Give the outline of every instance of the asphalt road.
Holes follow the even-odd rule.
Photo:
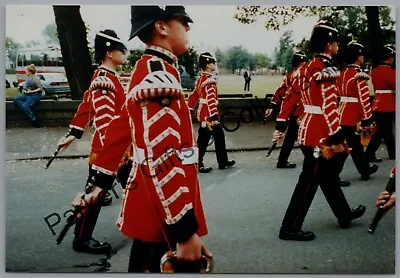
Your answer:
[[[214,153],[206,153],[206,162],[215,169],[210,173],[200,175],[203,202],[210,234],[204,240],[216,259],[214,273],[246,273],[347,274],[393,274],[395,270],[395,210],[390,211],[380,223],[374,235],[368,234],[367,230],[376,210],[374,203],[378,195],[384,188],[394,161],[386,160],[379,164],[380,168],[370,181],[360,181],[351,158],[347,160],[342,178],[350,180],[352,185],[343,189],[351,206],[363,204],[367,207],[366,214],[348,229],[340,229],[322,193],[319,189],[302,228],[315,232],[316,240],[309,242],[282,241],[278,239],[279,227],[301,169],[275,169],[277,151],[266,159],[264,151],[230,153],[229,157],[238,161],[234,168],[218,171]],[[126,272],[131,240],[124,237],[117,229],[115,223],[119,211],[121,199],[114,198],[112,205],[102,210],[94,235],[96,239],[109,241],[114,247],[112,257],[105,261],[104,256],[75,253],[72,249],[72,228],[61,245],[57,246],[55,240],[63,225],[65,212],[77,192],[82,190],[87,176],[87,158],[55,160],[49,169],[45,170],[46,160],[15,161],[11,159],[5,162],[6,222],[6,272],[92,272],[97,271]],[[298,149],[292,153],[291,161],[302,164],[302,155]],[[54,236],[45,220],[46,216],[54,231]],[[116,188],[120,198],[122,189]],[[381,150],[383,158],[386,153]],[[60,215],[60,223],[56,224],[58,219]]]

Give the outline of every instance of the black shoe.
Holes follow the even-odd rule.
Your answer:
[[[361,179],[364,181],[365,181],[369,180],[370,176],[371,175],[375,173],[379,168],[379,166],[375,164],[371,164],[369,170],[367,174],[365,174],[361,175]]]
[[[296,166],[296,164],[294,163],[288,163],[290,162],[283,163],[279,163],[278,161],[277,166],[277,168],[295,168]]]
[[[110,192],[108,191],[107,190],[105,197],[102,202],[101,205],[104,206],[109,206],[112,202],[112,197]]]
[[[92,238],[90,240],[86,241],[79,240],[79,239],[75,237],[73,241],[73,250],[77,252],[83,252],[93,254],[102,254],[109,253],[111,250],[111,245],[107,243],[101,243],[98,241]]]
[[[315,238],[315,234],[313,232],[309,231],[303,231],[301,230],[297,232],[291,232],[285,231],[281,229],[279,233],[279,238],[283,240],[288,240],[305,241],[309,241],[314,239]]]
[[[382,159],[380,158],[378,158],[374,156],[374,157],[368,159],[368,162],[372,162],[377,163],[382,162]]]
[[[350,182],[345,180],[339,180],[339,183],[340,187],[346,187],[350,186]]]
[[[37,120],[32,121],[32,125],[36,128],[41,128],[41,123],[39,119],[35,119]]]
[[[365,213],[366,209],[366,207],[362,205],[360,205],[355,208],[356,209],[351,209],[350,214],[348,217],[338,218],[338,223],[341,228],[347,228],[349,227],[352,220],[359,218]]]
[[[226,164],[219,164],[219,169],[225,169],[227,167],[231,167],[236,164],[235,160],[230,160],[229,162],[229,160],[224,163]]]
[[[202,166],[203,167],[199,167],[198,170],[199,173],[208,173],[212,171],[212,167],[208,167]]]

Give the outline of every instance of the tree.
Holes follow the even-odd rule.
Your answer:
[[[40,45],[40,41],[38,40],[31,40],[29,41],[28,41],[25,43],[25,47],[30,48],[34,47],[38,45]]]
[[[250,55],[248,51],[246,50],[241,46],[236,46],[232,47],[227,50],[226,61],[226,68],[232,70],[232,73],[234,73],[236,69],[242,69],[250,66]]]
[[[143,53],[143,50],[137,49],[133,49],[135,50],[130,50],[130,53],[126,61],[123,65],[120,66],[119,70],[125,73],[131,73],[137,61],[139,60]]]
[[[275,61],[276,66],[285,68],[286,71],[290,71],[291,67],[291,61],[294,51],[293,46],[294,48],[294,44],[292,38],[292,31],[286,31],[281,37],[279,41],[279,48],[276,49],[276,57],[275,55],[276,63]]]
[[[257,68],[269,68],[271,66],[271,62],[272,60],[267,55],[259,53],[255,53],[257,54],[254,54],[255,64]]]
[[[374,56],[380,52],[380,47],[386,43],[394,43],[395,39],[394,22],[390,16],[391,7],[383,6],[367,6],[365,7],[357,6],[272,6],[268,7],[254,6],[237,6],[238,13],[234,16],[238,21],[247,24],[255,22],[259,17],[265,17],[265,27],[269,30],[279,30],[281,26],[287,25],[295,19],[298,15],[309,16],[319,16],[319,18],[325,18],[331,20],[338,30],[341,35],[340,45],[345,45],[353,38],[366,46],[366,50]],[[302,41],[300,47],[304,50],[308,51],[308,42]]]
[[[42,33],[43,36],[45,37],[47,44],[56,45],[60,45],[57,32],[57,25],[54,23],[47,25],[46,26]]]
[[[222,68],[227,68],[226,64],[226,60],[227,58],[225,53],[223,52],[222,52],[218,47],[215,52],[215,56],[219,67]]]
[[[16,61],[16,57],[20,48],[22,48],[22,45],[11,38],[10,37],[6,37],[5,44],[6,49],[6,53],[8,57],[11,61],[15,63]]]
[[[198,71],[198,56],[199,56],[196,50],[192,47],[184,54],[178,57],[178,64],[179,64],[185,67],[186,70],[191,77],[194,78]]]
[[[55,6],[53,7],[57,29],[62,55],[64,65],[69,84],[71,88],[71,95],[72,99],[81,99],[83,94],[89,87],[91,78],[93,74],[91,57],[89,52],[86,29],[80,13],[80,6]]]

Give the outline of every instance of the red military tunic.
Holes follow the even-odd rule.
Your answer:
[[[395,112],[395,101],[396,97],[395,93],[396,87],[396,71],[390,65],[386,64],[382,64],[377,67],[371,71],[371,78],[375,93],[372,110],[375,112]]]
[[[338,79],[338,85],[340,97],[340,102],[338,110],[340,117],[340,125],[349,126],[355,126],[363,120],[367,120],[371,118],[372,114],[369,96],[369,91],[367,82],[369,78],[368,74],[364,73],[358,65],[350,65],[342,70],[339,78]]]
[[[303,114],[304,108],[301,101],[299,77],[299,70],[294,70],[288,73],[284,81],[280,87],[276,91],[272,100],[273,104],[277,104],[276,100],[282,100],[281,107],[278,115],[277,116],[277,121],[281,121],[286,122],[291,115],[299,117]]]
[[[197,112],[197,118],[199,122],[203,122],[207,121],[210,122],[219,119],[217,104],[218,104],[218,95],[216,81],[210,73],[203,72],[202,74],[196,82],[195,88],[188,98],[188,103],[189,109],[193,109],[199,101],[199,106]]]
[[[332,144],[336,144],[342,142],[342,138],[339,133],[340,129],[339,120],[339,115],[337,111],[337,101],[338,89],[336,85],[336,80],[339,76],[339,72],[331,67],[331,57],[325,54],[317,54],[314,58],[296,72],[296,80],[298,80],[301,94],[301,98],[304,108],[304,112],[299,129],[298,139],[299,145],[312,146],[320,146],[320,140],[329,137]],[[294,100],[288,102],[287,110],[291,110],[297,104],[298,92],[295,92],[291,98],[295,95]]]
[[[174,66],[176,58],[172,53],[159,47],[149,46],[136,65],[131,77],[126,103],[123,107],[120,118],[114,119],[108,128],[104,148],[92,167],[100,172],[95,178],[94,184],[106,188],[111,186],[115,170],[121,157],[128,146],[132,145],[134,153],[132,171],[125,190],[121,210],[117,224],[122,233],[132,238],[153,242],[170,241],[184,241],[196,232],[200,237],[208,234],[200,196],[200,189],[196,165],[198,158],[198,151],[195,146],[189,109],[185,101],[183,92],[180,82],[180,74]]]
[[[79,105],[78,109],[70,123],[70,134],[74,135],[77,138],[81,138],[85,127],[92,121],[95,129],[92,140],[89,164],[91,166],[92,161],[102,148],[106,129],[113,118],[119,117],[120,111],[125,99],[125,92],[115,71],[104,66],[100,66],[93,75],[89,89],[84,93],[83,102]]]

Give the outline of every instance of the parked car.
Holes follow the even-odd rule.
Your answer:
[[[42,83],[44,90],[45,95],[53,95],[64,94],[69,95],[71,92],[66,76],[62,73],[38,73],[37,75],[40,79]],[[19,90],[21,93],[23,88],[24,82],[22,82],[18,84]]]
[[[195,86],[195,83],[196,79],[190,76],[190,75],[186,70],[184,66],[181,65],[180,64],[178,69],[180,73],[181,81],[182,88],[190,90],[193,90]]]

